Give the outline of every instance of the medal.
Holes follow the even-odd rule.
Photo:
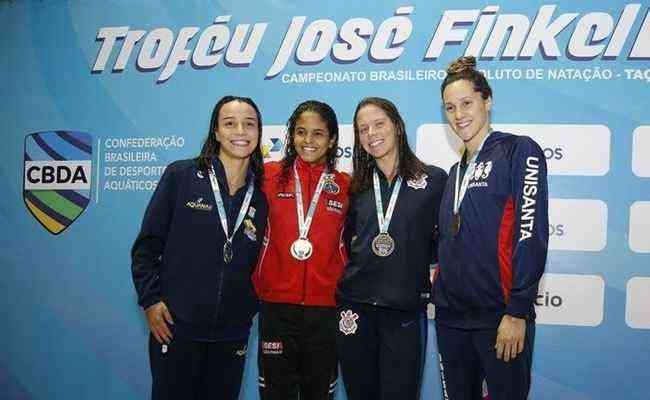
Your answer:
[[[462,183],[460,181],[460,174],[461,166],[466,164],[468,153],[467,148],[464,152],[460,161],[456,167],[455,177],[454,198],[451,226],[451,231],[454,237],[460,232],[461,219],[460,216],[460,206],[465,196],[470,181],[476,173],[476,167],[478,156],[484,144],[491,132],[491,129],[490,129],[469,162],[463,176]]]
[[[373,183],[376,207],[379,229],[379,234],[372,240],[371,247],[374,254],[380,257],[387,257],[392,254],[396,246],[394,239],[388,234],[388,229],[394,210],[402,181],[401,175],[397,177],[391,195],[385,216],[384,214],[378,175],[375,169],[373,172]]]
[[[224,244],[223,249],[223,258],[225,263],[229,263],[232,261],[233,255],[232,243],[231,242],[227,240]]]
[[[381,233],[375,237],[372,242],[372,249],[374,254],[380,257],[387,257],[391,255],[395,248],[395,243],[393,238],[387,233]]]
[[[310,241],[306,239],[298,239],[292,243],[290,250],[293,257],[301,261],[307,260],[311,256],[313,249],[313,247]]]
[[[229,235],[227,217],[222,198],[218,181],[213,167],[210,166],[209,174],[210,182],[213,192],[222,228],[226,238],[226,240],[223,246],[223,259],[224,263],[229,264],[232,260],[234,255],[233,250],[232,241],[235,233],[241,225],[243,221],[251,201],[254,188],[253,179],[250,180],[249,184],[236,221],[232,233]]]
[[[321,174],[317,186],[311,200],[306,217],[304,214],[303,202],[301,185],[299,175],[294,162],[294,171],[295,193],[297,218],[298,222],[299,238],[293,242],[290,248],[291,255],[298,260],[303,261],[307,260],[313,254],[313,244],[307,239],[309,230],[315,213],[318,201],[326,182],[328,174],[325,169]]]
[[[453,214],[452,218],[451,227],[452,234],[455,236],[459,233],[460,229],[461,220],[459,214]]]

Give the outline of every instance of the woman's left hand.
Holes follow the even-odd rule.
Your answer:
[[[515,359],[519,353],[523,352],[526,329],[526,319],[518,318],[508,315],[504,315],[497,330],[497,335],[495,347],[497,359],[501,359],[505,362]]]

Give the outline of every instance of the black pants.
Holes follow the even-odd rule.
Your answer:
[[[437,337],[443,394],[443,400],[482,400],[482,381],[486,379],[490,400],[526,400],[530,389],[532,358],[535,329],[535,322],[527,322],[525,338],[523,351],[515,359],[508,362],[497,359],[495,347],[497,333],[496,329],[484,330],[466,330],[451,328],[440,324],[436,324]]]
[[[392,310],[369,305],[352,303],[339,305],[339,328],[337,332],[337,344],[344,383],[349,400],[419,400],[424,363],[427,335],[427,324],[425,310],[407,311]]]
[[[214,342],[203,342],[183,340],[176,336],[170,344],[162,345],[150,334],[149,345],[150,364],[152,375],[152,400],[237,400],[239,395],[247,349],[247,338],[239,340]]]
[[[295,399],[306,400],[333,400],[337,376],[337,363],[335,339],[336,319],[336,309],[332,307],[319,307],[272,303],[263,303],[259,315],[259,345],[258,360],[260,397],[264,400],[291,400]]]

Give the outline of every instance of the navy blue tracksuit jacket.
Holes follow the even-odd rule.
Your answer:
[[[500,132],[491,132],[479,153],[474,170],[459,212],[461,220],[460,232],[455,237],[451,229],[457,164],[452,167],[440,207],[439,267],[435,277],[433,292],[437,323],[463,329],[496,328],[504,314],[534,320],[535,314],[533,303],[537,295],[539,281],[544,271],[548,245],[548,216],[547,167],[542,149],[531,138]]]

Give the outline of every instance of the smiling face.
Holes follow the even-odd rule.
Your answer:
[[[364,150],[376,160],[397,158],[398,150],[398,145],[397,130],[394,123],[382,109],[372,104],[364,105],[358,112],[355,121],[357,128],[359,137],[359,141]]]
[[[234,159],[246,159],[254,152],[259,140],[259,123],[255,109],[248,104],[234,100],[223,105],[219,112],[217,127],[214,133],[216,140],[220,143],[219,158],[224,157]]]
[[[296,120],[293,136],[293,144],[297,154],[304,161],[311,164],[320,164],[325,162],[327,158],[327,153],[335,144],[335,137],[330,134],[326,121],[317,113],[312,111],[304,111]]]
[[[456,134],[467,146],[476,148],[488,132],[490,124],[489,119],[489,113],[492,103],[491,96],[484,100],[480,92],[474,90],[472,83],[464,79],[460,79],[450,84],[444,89],[443,96],[446,117],[450,126]]]

